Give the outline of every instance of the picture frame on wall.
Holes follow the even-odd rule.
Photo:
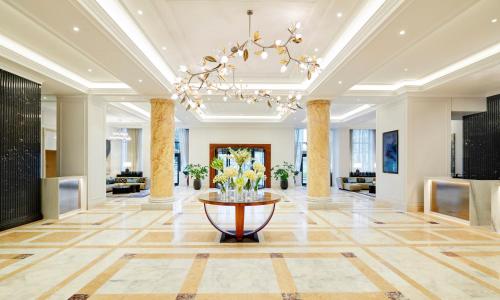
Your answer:
[[[398,130],[393,130],[395,131],[383,132],[383,173],[398,174],[399,170],[399,149]]]

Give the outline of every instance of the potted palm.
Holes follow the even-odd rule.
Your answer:
[[[208,172],[208,167],[206,166],[202,166],[199,164],[190,164],[188,170],[190,176],[194,178],[193,185],[194,189],[196,190],[200,190],[201,188],[201,180],[202,180],[207,176]]]
[[[273,172],[273,176],[275,180],[279,180],[281,189],[286,190],[288,187],[288,177],[291,175],[295,176],[296,171],[294,167],[291,163],[284,162],[280,165],[276,165],[270,170]]]

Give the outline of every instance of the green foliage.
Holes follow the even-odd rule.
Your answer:
[[[191,177],[195,178],[196,179],[204,179],[208,174],[208,167],[206,166],[202,166],[199,164],[190,164],[185,168],[189,170],[188,171]]]
[[[271,170],[273,174],[274,179],[283,181],[287,180],[290,175],[294,176],[298,174],[298,171],[296,171],[294,165],[290,163],[284,161],[281,165],[277,165],[272,168]]]
[[[210,166],[214,169],[220,171],[222,171],[224,167],[224,161],[220,158],[214,158],[212,161]]]

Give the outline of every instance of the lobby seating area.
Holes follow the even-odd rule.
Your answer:
[[[0,0],[0,300],[438,300],[500,300],[500,0],[277,0],[255,1],[209,0]]]
[[[372,176],[366,177],[359,175],[361,176],[355,176],[351,173],[351,177],[339,177],[336,179],[337,187],[340,189],[350,191],[354,191],[356,192],[362,190],[370,190],[370,187],[376,186],[376,177]]]

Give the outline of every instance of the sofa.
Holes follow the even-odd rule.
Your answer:
[[[374,186],[376,183],[376,177],[370,177],[372,176],[365,177],[361,177],[351,176],[349,177],[339,177],[336,179],[337,187],[340,189],[351,191],[369,190],[370,186]]]
[[[118,185],[122,185],[139,184],[141,190],[144,190],[149,188],[149,182],[148,178],[144,177],[115,177],[117,178],[112,177],[108,177],[106,181],[106,192],[111,192],[114,186]]]

